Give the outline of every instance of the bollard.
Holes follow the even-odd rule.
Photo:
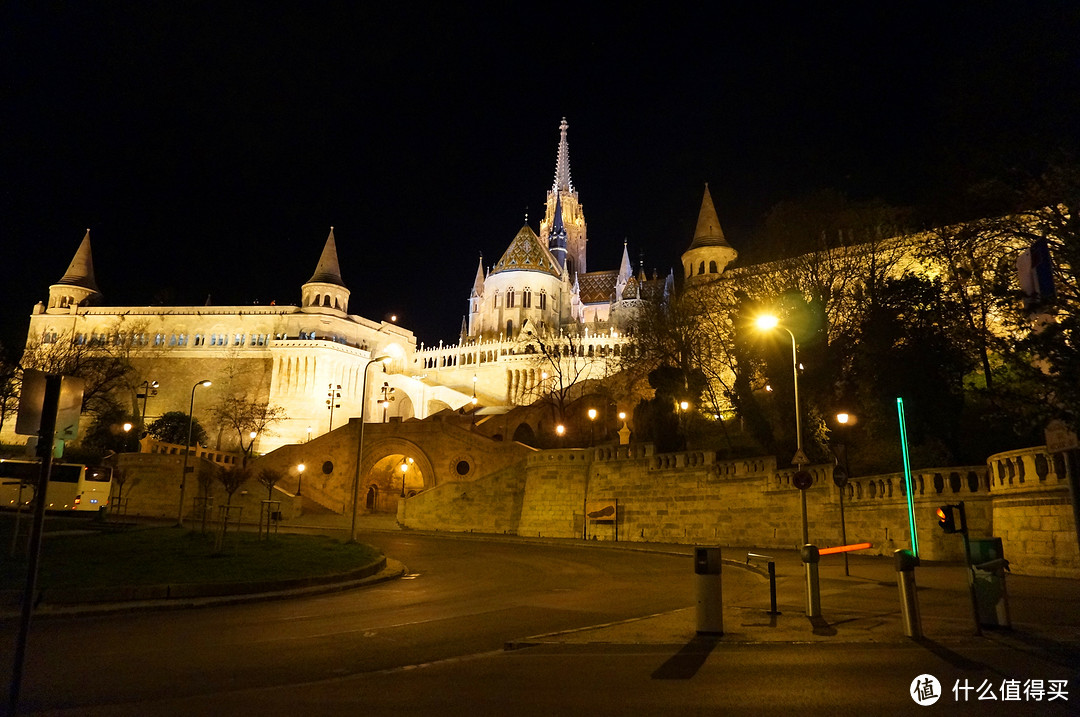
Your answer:
[[[694,547],[694,571],[696,576],[697,606],[697,633],[701,635],[723,635],[723,616],[721,570],[721,551],[719,546]]]
[[[770,584],[770,609],[767,614],[774,615],[782,614],[777,610],[776,587],[776,580],[775,561],[769,556],[753,553],[747,553],[747,563],[749,566],[751,558],[759,558],[767,561],[767,567]]]
[[[804,566],[806,581],[806,617],[820,617],[821,613],[818,567],[820,556],[818,548],[811,544],[807,544],[802,548],[801,555]]]
[[[773,615],[777,615],[781,614],[777,609],[776,586],[776,582],[775,561],[768,561],[768,571],[770,583],[770,610],[768,614]]]
[[[919,558],[907,550],[898,549],[894,551],[894,555],[901,606],[901,612],[906,636],[910,638],[917,638],[922,637],[921,624],[918,602],[915,575],[915,569],[919,564]]]

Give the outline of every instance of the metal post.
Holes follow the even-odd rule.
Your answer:
[[[920,563],[919,558],[910,551],[899,549],[894,551],[894,556],[901,607],[901,612],[906,636],[910,638],[918,638],[922,636],[921,621],[918,603],[915,575],[915,569]]]
[[[819,550],[815,545],[807,544],[802,548],[801,555],[804,564],[806,587],[806,617],[820,617],[821,613],[818,565],[820,558]]]
[[[38,453],[41,458],[41,465],[35,498],[34,516],[29,539],[29,561],[23,597],[20,624],[16,644],[9,694],[8,714],[15,715],[18,709],[26,647],[34,606],[49,477],[51,471],[58,409],[61,391],[62,376],[46,374],[45,388],[38,443]]]
[[[777,608],[776,585],[776,579],[775,562],[771,561],[767,563],[770,585],[770,610],[768,614],[775,615],[779,615],[780,614]]]

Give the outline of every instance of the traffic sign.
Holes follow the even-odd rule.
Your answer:
[[[807,456],[804,451],[800,447],[797,451],[791,462],[794,465],[798,465],[800,466],[808,464],[810,462]]]
[[[804,470],[798,470],[792,477],[792,484],[797,488],[801,490],[806,490],[812,485],[813,479],[810,473]]]
[[[836,466],[833,471],[833,481],[837,488],[843,488],[848,484],[849,477],[846,471],[841,466]]]

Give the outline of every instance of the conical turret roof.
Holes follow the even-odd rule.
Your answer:
[[[717,246],[730,247],[725,237],[719,221],[707,183],[706,183],[700,211],[693,240],[690,246],[690,250],[702,247],[713,247]]]
[[[56,284],[78,286],[99,293],[94,273],[89,234],[88,228],[66,272]]]
[[[345,285],[342,279],[339,264],[333,226],[330,231],[314,273],[307,283],[325,283],[338,285],[344,287]]]

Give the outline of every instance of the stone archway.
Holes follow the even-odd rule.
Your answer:
[[[430,459],[420,447],[411,441],[394,436],[365,443],[360,465],[360,484],[368,486],[368,495],[376,495],[372,506],[365,504],[369,512],[396,512],[398,500],[437,485],[435,471]]]

